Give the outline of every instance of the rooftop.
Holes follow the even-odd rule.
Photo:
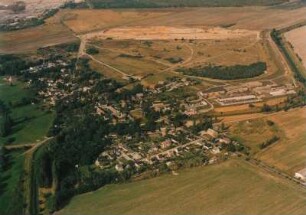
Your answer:
[[[297,172],[298,173],[301,175],[304,175],[302,176],[306,177],[306,168],[303,169]]]

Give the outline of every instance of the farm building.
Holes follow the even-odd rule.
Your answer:
[[[219,99],[217,99],[217,101],[220,105],[225,106],[227,105],[242,104],[254,102],[257,102],[261,100],[256,96],[254,95],[245,95],[243,96],[230,97]]]
[[[300,179],[304,181],[306,181],[306,168],[303,169],[295,173],[294,177]]]
[[[210,137],[214,138],[217,138],[218,136],[218,132],[212,129],[208,129],[206,132],[206,135],[207,133]]]

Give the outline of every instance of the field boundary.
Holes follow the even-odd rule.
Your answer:
[[[306,76],[300,69],[296,64],[296,60],[294,59],[295,57],[290,54],[290,51],[286,45],[286,41],[284,37],[284,33],[300,27],[306,26],[306,21],[299,24],[296,24],[292,26],[288,26],[288,27],[277,30],[275,30],[275,29],[271,31],[271,37],[274,42],[286,60],[287,63],[291,69],[293,73],[295,78],[299,81],[305,86],[306,84]]]

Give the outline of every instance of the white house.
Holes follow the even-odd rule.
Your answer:
[[[306,181],[306,168],[303,169],[295,173],[294,177],[304,181]]]

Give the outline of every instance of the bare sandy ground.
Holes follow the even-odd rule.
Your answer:
[[[115,28],[95,33],[91,33],[87,35],[87,39],[91,38],[104,39],[110,38],[115,39],[123,40],[127,39],[142,40],[163,40],[186,39],[191,39],[195,40],[199,39],[204,40],[218,40],[233,39],[245,37],[259,39],[259,31],[243,30],[239,29],[231,30],[217,27],[213,28],[202,27],[204,28],[196,27],[181,27],[159,26],[149,26],[147,27],[143,26],[139,27],[123,27]]]
[[[67,1],[65,0],[23,0],[26,4],[26,10],[22,12],[18,13],[13,13],[12,11],[8,10],[0,10],[0,23],[6,21],[4,20],[15,18],[15,17],[19,18],[23,18],[31,16],[37,16],[43,13],[45,10],[50,9],[57,8],[62,5]],[[0,0],[0,5],[6,5],[13,4],[11,3],[18,1],[10,0]]]
[[[299,56],[302,59],[304,67],[306,68],[306,26],[300,28],[298,28],[286,33],[285,36],[288,41],[293,45],[295,51]]]

